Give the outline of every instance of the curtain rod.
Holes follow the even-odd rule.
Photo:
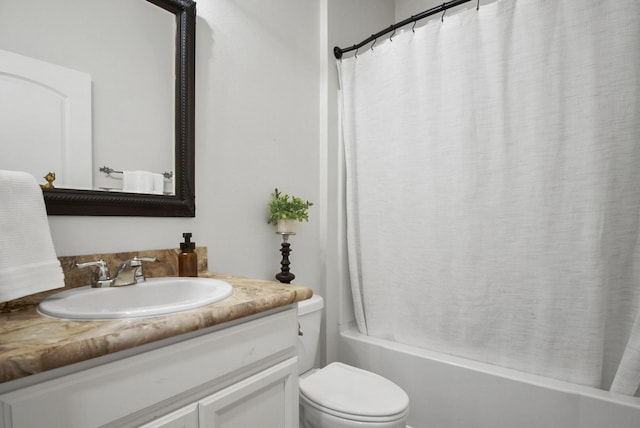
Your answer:
[[[402,27],[440,12],[443,12],[450,8],[469,2],[470,0],[451,0],[453,1],[446,2],[439,6],[434,7],[397,23],[390,26],[376,33],[359,43],[347,48],[343,49],[337,46],[333,50],[336,59],[342,59],[343,54],[358,49],[379,38],[384,35],[396,30]]]

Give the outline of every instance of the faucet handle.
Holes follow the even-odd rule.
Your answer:
[[[97,266],[98,268],[98,277],[95,284],[92,284],[92,287],[97,288],[105,287],[109,287],[112,281],[110,275],[107,263],[104,260],[100,259],[98,261],[81,263],[77,263],[76,266],[79,269],[83,269],[88,267]]]
[[[134,256],[131,260],[131,266],[140,266],[142,261],[147,262],[156,262],[159,260],[155,257],[142,257]]]
[[[135,277],[136,283],[140,282],[144,282],[146,280],[143,273],[142,262],[155,262],[160,261],[155,257],[142,257],[134,256],[130,261],[130,267],[137,267],[135,273]]]

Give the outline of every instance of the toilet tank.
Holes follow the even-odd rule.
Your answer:
[[[313,368],[317,353],[320,336],[323,302],[323,297],[314,295],[309,299],[298,302],[298,319],[300,326],[300,332],[303,334],[298,336],[298,353],[299,375]]]

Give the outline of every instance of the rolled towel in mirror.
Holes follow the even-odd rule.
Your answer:
[[[163,194],[164,192],[164,177],[162,174],[158,173],[154,173],[153,176],[153,192],[151,193],[158,194]]]
[[[151,172],[143,171],[123,171],[123,192],[144,193],[153,193],[154,189],[154,176]]]

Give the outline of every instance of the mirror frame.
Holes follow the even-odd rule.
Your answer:
[[[43,189],[44,198],[48,215],[117,216],[178,217],[195,217],[195,38],[196,5],[193,0],[145,0],[176,15],[175,108],[175,195],[158,195],[73,189]]]

